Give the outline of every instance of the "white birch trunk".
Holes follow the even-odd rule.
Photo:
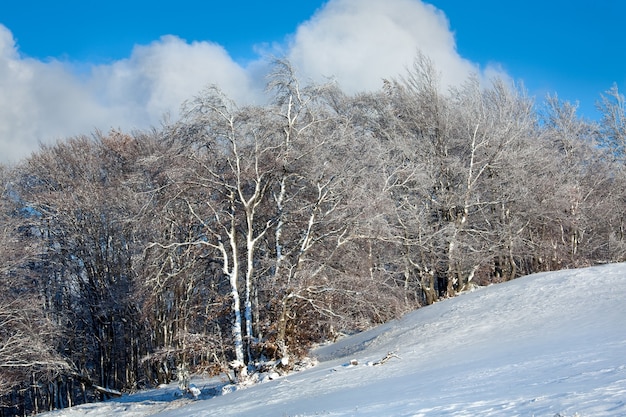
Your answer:
[[[225,274],[229,279],[232,301],[232,305],[234,318],[232,326],[232,330],[234,342],[235,360],[231,365],[237,373],[238,382],[244,382],[247,377],[247,371],[244,352],[244,343],[242,331],[242,327],[241,306],[238,287],[239,267],[239,263],[236,236],[236,228],[234,218],[231,218],[231,227],[228,233],[230,249],[232,256],[232,266],[230,265],[228,252],[221,241],[217,244],[223,256],[223,270]]]
[[[278,195],[275,199],[278,213],[278,219],[275,231],[275,241],[276,259],[276,263],[274,273],[275,276],[278,276],[281,265],[284,258],[282,242],[282,234],[284,225],[283,216],[284,207],[283,204],[286,192],[286,180],[285,176],[283,176],[280,183],[280,190]]]

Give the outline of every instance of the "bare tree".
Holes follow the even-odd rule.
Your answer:
[[[621,259],[623,248],[621,234],[621,226],[623,222],[623,213],[613,208],[620,206],[623,195],[618,184],[623,180],[623,163],[616,157],[615,148],[606,145],[606,127],[587,122],[576,116],[576,106],[552,96],[547,99],[544,120],[543,136],[554,148],[557,153],[558,171],[551,176],[549,183],[555,184],[549,194],[550,201],[554,201],[552,219],[554,255],[560,262],[569,266],[577,266],[589,264],[594,259],[598,260]],[[601,124],[607,123],[606,118]]]
[[[171,192],[165,201],[165,206],[177,205],[186,215],[189,222],[186,226],[188,236],[171,236],[168,241],[155,241],[149,245],[153,248],[174,248],[197,247],[206,252],[205,257],[213,260],[220,265],[222,275],[228,280],[233,318],[231,328],[234,358],[231,363],[241,383],[247,379],[247,364],[251,362],[251,346],[254,342],[253,325],[253,288],[256,277],[256,260],[260,244],[276,220],[260,210],[269,198],[274,173],[277,168],[275,160],[280,141],[266,123],[266,117],[261,109],[252,108],[240,110],[217,89],[211,88],[187,104],[184,118],[170,133],[174,140],[186,144],[177,163],[180,168],[176,173]]]
[[[68,355],[80,377],[74,381],[78,387],[80,379],[104,388],[120,389],[134,387],[143,377],[139,360],[145,353],[146,345],[143,341],[138,302],[134,297],[135,275],[133,263],[142,249],[137,243],[136,221],[141,195],[133,190],[134,161],[141,152],[141,139],[115,132],[108,135],[96,134],[94,138],[81,137],[43,148],[26,161],[20,169],[19,194],[35,214],[29,218],[40,260],[36,272],[42,276],[42,292],[49,317],[64,329],[63,342],[58,348]],[[83,393],[83,402],[88,396]]]
[[[0,180],[3,190],[0,205],[0,280],[4,288],[0,295],[0,407],[16,407],[24,413],[30,411],[23,404],[24,400],[12,399],[8,405],[3,400],[20,392],[35,390],[29,383],[46,383],[54,380],[71,369],[71,365],[55,351],[61,334],[59,327],[47,316],[37,283],[40,279],[30,270],[30,266],[38,261],[36,249],[29,235],[34,231],[30,230],[28,217],[38,215],[22,201],[13,184],[15,175],[2,167],[0,171]],[[35,399],[34,411],[38,411],[38,403]]]
[[[397,237],[403,248],[407,281],[414,273],[425,303],[430,303],[442,296],[453,295],[475,281],[514,278],[521,254],[516,254],[524,227],[513,213],[520,181],[526,173],[526,155],[532,158],[542,144],[530,141],[536,133],[532,103],[522,91],[496,80],[486,87],[473,77],[461,86],[444,93],[438,84],[436,70],[427,58],[418,56],[414,67],[406,78],[386,83],[385,88],[391,108],[386,117],[386,135],[393,138],[390,142],[389,164],[388,189],[396,203]]]
[[[609,150],[615,158],[623,163],[626,162],[626,100],[623,94],[620,93],[616,84],[603,94],[597,104],[597,108],[601,112],[602,116],[599,141],[601,145]]]

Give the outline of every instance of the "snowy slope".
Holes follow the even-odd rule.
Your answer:
[[[153,391],[98,405],[88,405],[49,414],[56,417],[111,415],[176,417],[227,416],[441,416],[626,416],[626,264],[620,264],[535,275],[474,291],[410,313],[401,319],[318,349],[313,353],[320,361],[319,366],[283,378],[205,400],[175,399],[171,391]],[[396,355],[380,366],[367,363],[378,361],[391,352]],[[349,365],[352,359],[357,359],[358,365]]]

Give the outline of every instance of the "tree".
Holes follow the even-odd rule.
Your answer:
[[[523,226],[519,222],[515,208],[520,182],[528,173],[527,168],[521,161],[527,162],[526,155],[536,154],[543,144],[531,141],[536,129],[532,102],[521,88],[507,85],[500,79],[491,80],[489,85],[483,86],[475,79],[471,79],[458,90],[451,92],[454,117],[450,135],[461,140],[451,145],[457,161],[461,163],[459,176],[461,183],[452,187],[453,194],[459,193],[454,204],[456,215],[449,254],[459,249],[457,260],[451,262],[458,269],[452,276],[452,288],[448,288],[448,294],[453,294],[455,289],[464,289],[475,276],[478,280],[511,279],[517,277],[517,261],[513,253]]]
[[[620,93],[616,84],[608,90],[601,97],[597,104],[598,109],[602,115],[599,140],[601,145],[610,151],[615,158],[623,163],[626,163],[626,100],[623,94]]]
[[[29,410],[25,405],[27,392],[33,396],[33,407],[36,412],[45,405],[36,398],[38,385],[55,381],[59,375],[66,373],[71,369],[71,365],[57,353],[55,349],[61,334],[60,329],[46,314],[39,287],[40,277],[29,270],[29,266],[38,262],[36,249],[29,238],[32,232],[27,218],[38,215],[24,204],[14,189],[14,173],[0,166],[0,181],[3,191],[0,203],[0,278],[3,290],[0,294],[0,407],[9,407],[16,411],[25,413]]]
[[[572,266],[586,265],[594,260],[620,259],[623,255],[621,227],[623,223],[623,213],[613,208],[621,206],[623,197],[619,184],[623,181],[623,163],[615,157],[615,149],[607,145],[605,134],[607,127],[582,120],[576,116],[576,106],[552,96],[547,98],[542,135],[551,143],[558,155],[558,171],[551,176],[550,183],[556,185],[549,193],[555,205],[551,223],[557,229],[551,234],[561,237],[553,240],[552,246],[558,249],[559,262]]]
[[[108,135],[96,134],[95,138],[77,137],[42,149],[24,162],[20,170],[19,195],[37,215],[29,218],[31,230],[36,230],[31,239],[38,245],[39,261],[36,272],[42,277],[41,288],[48,316],[63,329],[63,343],[59,348],[73,363],[80,377],[75,380],[77,391],[82,391],[83,401],[88,400],[83,388],[78,388],[80,378],[102,387],[118,389],[134,387],[144,377],[140,362],[147,345],[142,339],[143,330],[139,315],[140,307],[134,296],[135,274],[133,263],[143,248],[137,244],[137,214],[141,207],[140,194],[130,187],[136,175],[133,170],[136,159],[142,152],[142,139],[115,132]]]
[[[527,230],[519,203],[524,197],[524,182],[542,170],[533,158],[540,154],[544,142],[536,140],[536,125],[532,101],[525,96],[523,91],[496,79],[484,86],[475,77],[445,94],[438,83],[436,70],[425,56],[418,56],[413,69],[406,78],[385,83],[390,110],[384,109],[376,130],[379,137],[388,139],[388,191],[395,202],[396,238],[402,249],[406,280],[416,283],[423,302],[429,304],[443,296],[450,296],[476,282],[482,283],[516,277],[519,273],[518,268],[527,255],[524,237]]]
[[[243,383],[247,378],[247,363],[251,362],[251,345],[254,341],[252,309],[253,282],[256,277],[255,262],[260,242],[273,224],[273,220],[262,214],[260,208],[268,199],[272,176],[276,168],[273,151],[277,144],[271,131],[263,124],[264,118],[261,110],[252,108],[240,110],[217,89],[211,88],[187,104],[183,120],[173,128],[169,135],[183,150],[177,156],[179,169],[172,184],[173,193],[165,196],[163,207],[179,207],[188,221],[181,230],[186,236],[172,235],[165,241],[151,242],[150,248],[171,249],[192,247],[201,248],[204,257],[220,265],[222,273],[229,283],[233,318],[231,329],[235,359],[230,363]],[[240,287],[243,281],[243,307]]]

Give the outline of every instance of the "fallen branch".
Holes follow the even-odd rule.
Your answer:
[[[373,366],[376,366],[384,364],[392,358],[396,358],[401,359],[395,352],[388,352],[387,355],[378,361],[372,363]]]
[[[109,395],[112,397],[121,397],[123,394],[119,391],[114,389],[102,387],[94,383],[88,375],[82,374],[76,372],[72,372],[71,376],[81,382],[86,388],[90,388],[101,393]]]
[[[120,391],[108,388],[106,388],[96,385],[92,385],[93,389],[104,394],[110,395],[112,397],[121,397],[122,393]]]

